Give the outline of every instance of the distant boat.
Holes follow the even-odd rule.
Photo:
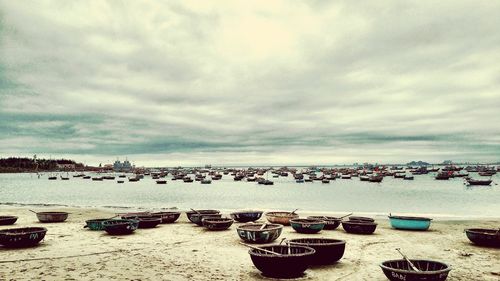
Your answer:
[[[359,176],[360,181],[369,181],[370,177],[368,176]]]
[[[492,180],[491,179],[487,180],[478,180],[470,178],[468,178],[466,179],[467,185],[479,185],[486,186],[491,184],[492,182]]]
[[[55,176],[50,176],[49,175],[48,180],[57,180],[57,177]]]
[[[69,177],[66,177],[60,176],[61,180],[69,180]]]
[[[382,182],[382,181],[384,177],[381,175],[374,175],[369,178],[369,182],[374,182],[378,183]]]
[[[141,179],[139,177],[135,177],[133,178],[128,178],[128,181],[131,182],[137,182]]]
[[[342,174],[341,178],[344,179],[351,179],[351,175],[349,174]]]
[[[438,173],[435,177],[436,180],[449,180],[450,176],[451,175],[447,172],[442,172]]]
[[[93,177],[92,180],[95,181],[103,181],[103,177]]]
[[[412,175],[405,175],[403,179],[406,180],[414,180],[414,176]]]
[[[167,181],[165,180],[157,180],[156,183],[159,184],[167,184]]]
[[[212,182],[212,180],[208,179],[204,179],[200,181],[202,185],[203,184],[211,184]]]

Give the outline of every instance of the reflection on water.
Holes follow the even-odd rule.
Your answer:
[[[464,186],[463,179],[457,178],[446,181],[435,181],[432,174],[416,176],[414,181],[407,181],[387,177],[380,183],[361,182],[357,177],[350,180],[338,179],[328,184],[319,182],[309,183],[295,183],[293,177],[283,178],[273,178],[274,186],[265,186],[252,182],[235,182],[231,176],[224,176],[222,180],[213,182],[209,185],[203,185],[198,182],[188,183],[173,181],[167,176],[167,185],[158,185],[149,176],[138,182],[127,182],[118,185],[115,180],[98,182],[79,178],[72,178],[68,181],[49,181],[46,174],[39,179],[35,174],[0,174],[0,203],[45,204],[59,204],[75,206],[119,206],[160,208],[175,207],[180,209],[199,208],[240,209],[252,208],[282,210],[291,210],[298,208],[303,210],[339,212],[343,211],[389,213],[416,213],[467,216],[491,216],[500,217],[500,198],[499,175],[494,176],[492,186]],[[479,178],[476,173],[471,173],[472,177]]]

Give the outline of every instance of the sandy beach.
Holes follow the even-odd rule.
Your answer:
[[[18,220],[14,226],[1,226],[0,229],[42,225],[48,229],[46,238],[37,248],[11,249],[0,248],[0,280],[198,280],[266,280],[252,264],[246,247],[239,244],[240,240],[236,232],[237,222],[227,231],[211,232],[188,222],[184,213],[175,224],[164,224],[152,229],[140,229],[128,236],[111,236],[99,231],[90,231],[83,228],[86,219],[112,217],[118,210],[107,209],[69,208],[64,210],[72,213],[65,223],[42,224],[37,221],[35,214],[29,212],[27,207],[2,207],[0,214],[19,216]],[[348,234],[340,227],[333,231],[323,231],[315,235],[298,234],[290,227],[285,227],[280,238],[321,237],[347,240],[345,256],[335,265],[308,269],[300,280],[387,280],[378,265],[385,260],[401,258],[394,249],[399,247],[411,258],[433,259],[450,264],[453,268],[447,280],[500,280],[500,250],[474,246],[467,239],[463,230],[470,227],[497,228],[500,224],[500,220],[434,220],[428,232],[413,232],[392,230],[386,218],[380,216],[375,218],[379,224],[375,234],[367,236]],[[304,218],[308,212],[298,212]]]

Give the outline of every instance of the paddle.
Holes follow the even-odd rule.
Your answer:
[[[32,210],[29,210],[29,211],[34,213],[36,214],[38,213]]]
[[[298,208],[296,209],[295,210],[291,212],[291,214],[295,214],[296,211],[299,210]]]
[[[403,254],[400,250],[400,248],[396,248],[396,249],[403,257],[409,264],[412,270],[417,271],[415,272],[420,272],[420,270],[408,259],[406,255]]]
[[[263,225],[258,229],[261,230],[265,229],[265,228],[267,225],[267,223],[263,223]]]
[[[243,245],[252,249],[253,249],[265,252],[271,254],[279,256],[283,255],[282,254],[267,250],[261,248],[246,244],[242,242],[239,242],[239,244]]]
[[[346,217],[350,216],[354,213],[350,213],[350,214],[343,216],[342,216],[337,219],[342,219]]]
[[[201,213],[198,211],[191,208],[192,211],[200,215]]]

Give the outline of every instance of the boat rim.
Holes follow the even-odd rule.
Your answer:
[[[306,246],[298,245],[291,246],[292,247],[298,248],[302,248],[306,249],[306,252],[302,253],[283,254],[279,255],[273,255],[265,252],[263,253],[258,253],[259,249],[250,249],[248,253],[252,256],[263,257],[283,258],[296,257],[303,257],[315,254],[317,252],[314,248]],[[268,250],[273,247],[283,247],[288,248],[288,246],[284,245],[267,245],[269,246],[264,246],[260,247],[261,249]]]
[[[408,220],[415,220],[430,221],[434,219],[425,217],[407,216],[393,216],[392,215],[388,216],[389,219],[393,219]]]
[[[381,263],[378,265],[383,269],[384,269],[400,273],[404,273],[407,274],[409,273],[416,274],[414,273],[426,275],[437,274],[448,272],[452,270],[451,266],[445,263],[439,261],[431,260],[411,259],[409,260],[413,263],[421,261],[438,263],[446,266],[446,268],[440,270],[430,271],[421,271],[417,272],[412,270],[406,270],[389,267],[383,264],[385,263],[403,261],[407,261],[404,259],[398,259],[396,260],[388,260]]]
[[[247,224],[241,225],[237,227],[237,230],[250,231],[257,232],[261,232],[274,230],[283,229],[284,227],[283,225],[279,224],[266,224],[266,227],[263,229],[255,228],[257,229],[249,229],[245,227],[252,226],[258,226],[260,227],[265,224],[263,223],[251,223]],[[270,227],[271,228],[267,228],[268,227]]]
[[[341,245],[346,244],[346,241],[344,240],[328,238],[298,238],[294,239],[288,240],[289,243],[293,245],[293,244],[303,246],[307,246],[311,247],[308,245],[319,246],[328,246]],[[317,240],[328,240],[329,242],[324,243],[304,242],[299,242],[296,240],[308,240],[306,239]]]

